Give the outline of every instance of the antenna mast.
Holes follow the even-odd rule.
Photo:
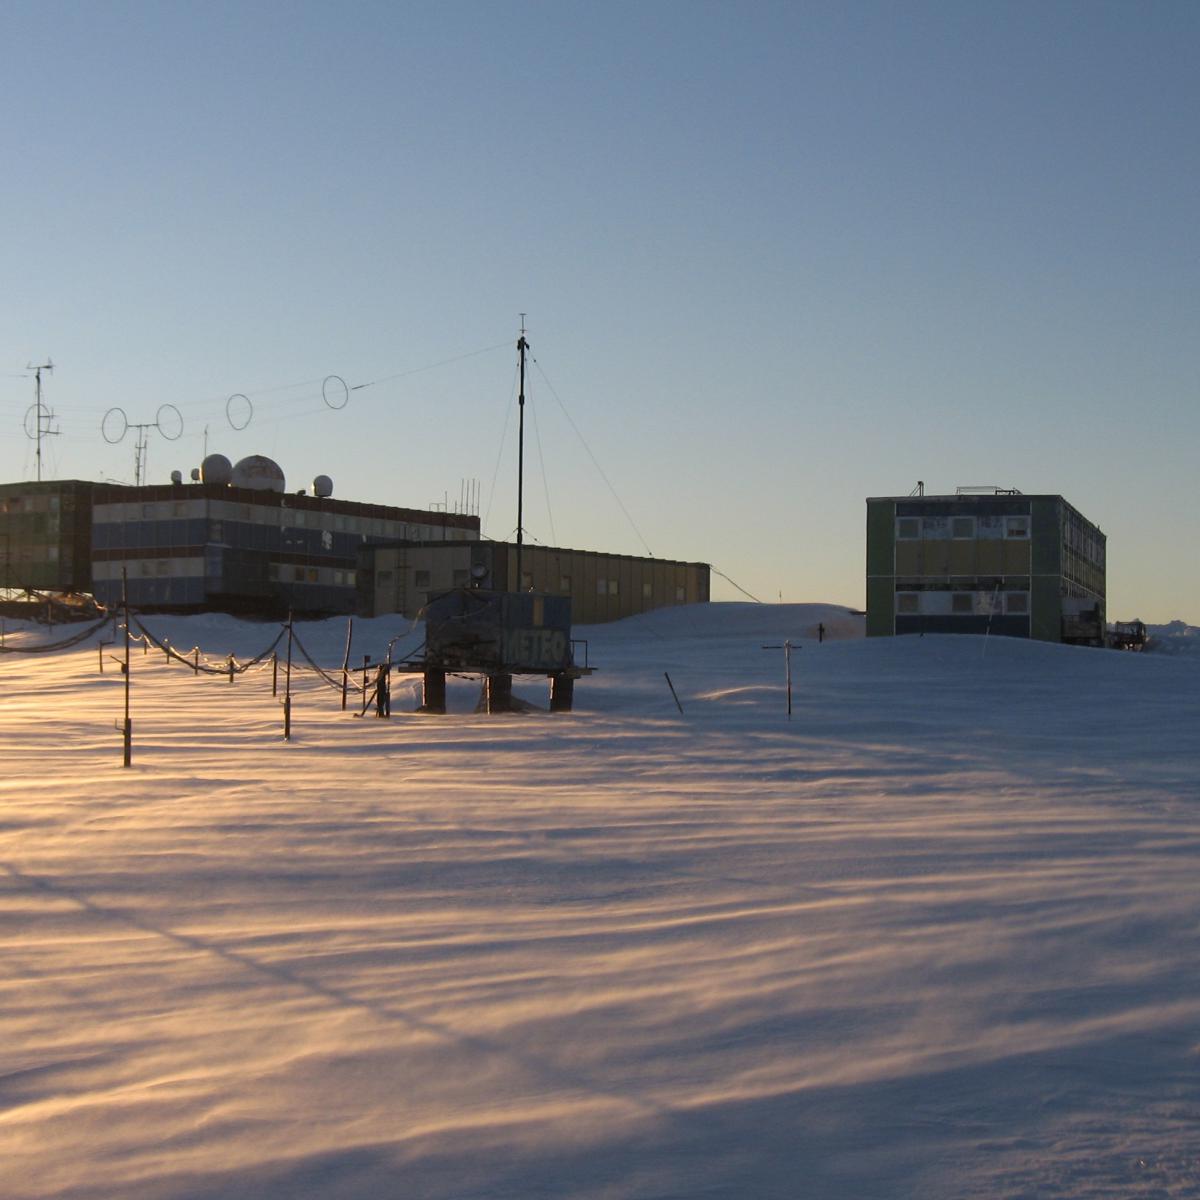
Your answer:
[[[521,313],[521,331],[517,346],[519,353],[519,424],[518,447],[518,496],[516,568],[516,590],[522,590],[523,505],[523,449],[525,396],[524,392],[526,353],[529,347],[525,335],[525,314]]]
[[[36,463],[37,481],[40,482],[42,477],[42,454],[41,443],[44,432],[47,435],[54,433],[48,426],[48,419],[43,417],[43,409],[41,395],[41,374],[43,370],[53,373],[53,362],[48,358],[46,363],[35,368],[31,366],[35,374],[35,413],[36,435]],[[43,421],[47,422],[44,430]]]

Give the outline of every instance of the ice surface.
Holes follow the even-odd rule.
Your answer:
[[[293,742],[285,743],[269,665],[227,681],[134,649],[131,679],[133,768],[121,768],[122,675],[90,644],[48,656],[0,655],[0,721],[6,762],[0,789],[0,1193],[8,1200],[557,1197],[1186,1197],[1200,1195],[1200,674],[1195,657],[1122,654],[991,638],[862,639],[860,619],[832,606],[728,605],[679,609],[578,631],[599,673],[577,683],[575,714],[476,715],[477,684],[455,680],[447,717],[416,715],[413,684],[397,680],[392,721],[343,714],[336,691],[297,666]],[[212,617],[146,620],[179,649],[247,658],[273,641],[279,626]],[[299,624],[300,639],[327,669],[341,666],[345,621]],[[379,656],[407,624],[384,618],[355,624],[354,657]],[[793,638],[794,716],[785,713],[783,639]],[[48,636],[6,624],[8,648]],[[542,682],[517,689],[544,705]]]

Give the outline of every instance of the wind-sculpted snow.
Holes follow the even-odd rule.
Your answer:
[[[564,1197],[1188,1197],[1200,1194],[1200,787],[1200,675],[1194,661],[977,638],[861,639],[861,619],[829,606],[708,605],[577,631],[599,672],[577,683],[575,714],[476,715],[477,682],[453,680],[447,717],[416,715],[414,682],[397,681],[391,721],[352,715],[322,679],[296,668],[292,743],[285,743],[269,664],[227,681],[135,649],[132,666],[133,768],[121,768],[122,677],[93,644],[57,655],[0,657],[5,765],[0,806],[0,1160],[5,1200],[341,1200]],[[177,648],[249,659],[274,639],[278,625],[148,616],[146,625]],[[327,671],[341,669],[346,623],[298,624],[299,637]],[[356,622],[352,659],[381,655],[406,622]],[[785,715],[783,639],[793,639],[794,715]],[[544,705],[544,684],[527,680],[520,694]],[[9,644],[48,635],[9,629]]]

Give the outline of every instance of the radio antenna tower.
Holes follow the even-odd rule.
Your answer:
[[[36,440],[36,480],[40,483],[42,476],[42,437],[47,436],[55,436],[60,431],[49,428],[54,416],[48,409],[44,409],[42,402],[42,371],[53,372],[53,362],[47,357],[47,363],[35,367],[31,364],[26,368],[35,372],[35,404],[26,416],[26,433]],[[33,418],[34,432],[30,432],[30,417]]]

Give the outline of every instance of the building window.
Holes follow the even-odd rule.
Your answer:
[[[919,599],[919,594],[914,592],[896,593],[896,613],[906,615],[918,614],[920,610]]]
[[[952,594],[951,610],[953,614],[962,615],[968,615],[973,613],[975,609],[974,601],[974,597],[972,593],[956,593]]]
[[[1005,594],[1005,611],[1010,614],[1026,615],[1029,610],[1029,595],[1025,592],[1010,592]]]
[[[975,535],[975,518],[970,516],[959,516],[951,518],[951,538],[958,540],[973,539]]]
[[[651,600],[653,596],[653,586],[651,581],[644,581],[642,585],[642,596],[643,600]]]
[[[686,602],[686,589],[684,585],[677,585],[675,595],[676,603],[682,603]]]
[[[921,535],[921,519],[914,517],[898,518],[896,525],[896,535],[898,539],[903,540],[919,539]]]
[[[170,574],[170,561],[166,559],[161,559],[156,561],[156,573],[160,576],[166,576]]]
[[[608,580],[608,594],[611,596],[615,596],[619,594],[619,582],[616,578]]]
[[[304,567],[292,567],[292,579],[297,583],[304,583]]]
[[[601,577],[597,579],[597,594],[603,596],[608,594],[608,587],[607,580]]]
[[[279,579],[280,571],[279,564],[273,562],[268,564],[268,579],[273,582],[277,582]]]
[[[392,571],[389,569],[382,569],[377,572],[377,583],[380,585],[390,585],[392,582]]]
[[[313,583],[319,582],[318,581],[319,576],[317,567],[309,567],[307,570],[307,576],[308,582]]]
[[[1029,538],[1029,516],[1011,516],[1006,519],[1006,538]]]
[[[520,590],[525,591],[529,591],[533,589],[533,577],[531,573],[527,572],[522,572],[520,586]]]
[[[357,578],[355,570],[347,570],[345,573],[345,585],[349,587],[357,587]]]
[[[414,575],[414,586],[418,589],[428,589],[431,584],[431,575],[429,570],[415,570]]]
[[[571,577],[568,575],[560,575],[559,591],[565,594],[569,594],[571,590]]]

